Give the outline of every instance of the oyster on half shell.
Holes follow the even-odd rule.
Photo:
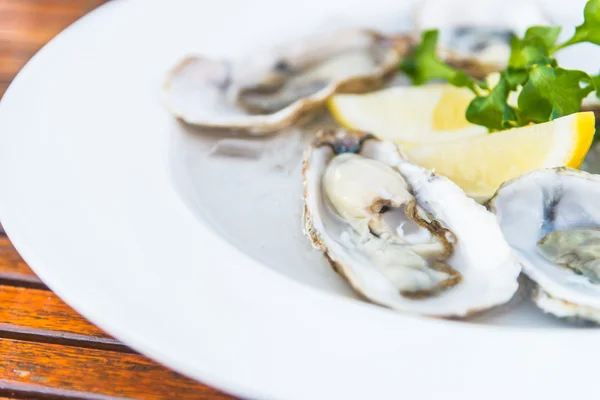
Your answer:
[[[424,0],[416,8],[414,14],[415,24],[418,30],[440,29],[439,45],[443,48],[442,55],[449,63],[459,63],[477,60],[481,65],[493,70],[505,69],[510,53],[511,38],[516,35],[522,36],[528,27],[536,25],[553,25],[544,12],[537,1],[529,0],[488,0],[484,1],[460,0]]]
[[[496,215],[501,228],[509,244],[514,248],[522,263],[524,272],[537,286],[533,292],[532,299],[542,310],[561,318],[576,320],[587,320],[600,323],[600,210],[600,176],[568,168],[553,168],[536,170],[505,183],[491,200],[488,206]]]
[[[504,239],[493,214],[466,196],[460,188],[450,181],[404,159],[395,144],[377,139],[369,134],[339,130],[326,130],[319,133],[314,143],[306,150],[303,168],[304,194],[304,229],[315,247],[323,251],[334,269],[348,281],[352,288],[372,302],[398,310],[432,316],[449,317],[465,317],[475,312],[508,302],[516,291],[520,266],[513,252]]]
[[[411,49],[413,39],[408,36],[387,37],[370,30],[354,29],[340,31],[291,43],[264,54],[255,54],[247,60],[237,62],[194,56],[187,57],[174,67],[168,75],[164,88],[167,105],[171,112],[186,123],[204,127],[240,130],[257,135],[273,132],[311,119],[333,93],[361,93],[378,88],[395,75],[401,57]]]

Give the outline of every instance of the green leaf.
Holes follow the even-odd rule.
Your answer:
[[[516,90],[518,86],[525,84],[528,78],[529,74],[527,70],[523,69],[516,69],[508,68],[506,71],[506,78],[508,83],[511,90]]]
[[[438,39],[438,30],[424,31],[420,44],[416,48],[411,57],[402,63],[400,68],[411,77],[416,86],[432,80],[444,80],[455,86],[470,88],[476,96],[468,107],[466,117],[472,123],[485,126],[492,131],[534,123],[544,122],[579,111],[583,100],[590,92],[597,90],[596,94],[600,99],[600,75],[591,77],[584,72],[559,68],[556,60],[553,56],[554,52],[569,45],[585,41],[600,44],[600,0],[588,0],[584,10],[584,23],[577,27],[574,36],[566,42],[559,45],[555,44],[561,31],[560,27],[535,26],[528,28],[523,38],[513,38],[511,42],[511,52],[507,67],[500,75],[498,83],[494,86],[492,80],[482,81],[477,80],[447,64],[437,56],[436,48]],[[520,90],[517,108],[508,104],[508,98],[511,93]]]
[[[475,90],[476,83],[474,79],[463,71],[455,71],[454,75],[449,79],[449,83],[457,87],[466,87],[472,89],[470,90]],[[481,86],[485,86],[485,83],[477,83]]]
[[[575,37],[579,38],[579,41],[588,41],[596,44],[600,44],[600,0],[591,0],[586,3],[584,10],[584,23],[576,28]]]
[[[552,49],[555,45],[558,37],[561,31],[561,27],[534,26],[528,28],[525,34],[525,39],[526,41],[542,43],[547,49]]]
[[[555,51],[576,43],[585,42],[590,42],[596,44],[600,44],[600,0],[588,0],[584,9],[584,21],[580,26],[576,27],[575,34],[566,42],[555,48]]]
[[[518,98],[518,104],[520,111],[521,123],[531,122],[542,123],[566,115],[578,112],[581,107],[582,100],[595,88],[593,81],[585,72],[539,65],[531,69],[528,80]]]
[[[596,95],[599,99],[600,97],[600,75],[596,75],[591,77],[592,81],[594,84],[596,91]]]
[[[535,65],[545,65],[556,66],[556,60],[550,56],[551,50],[554,46],[561,29],[560,27],[533,26],[527,30],[523,39],[515,37],[511,40],[511,52],[506,73],[506,77],[511,90],[516,90],[519,86],[523,85],[527,82],[530,68]]]
[[[405,73],[411,77],[414,85],[420,85],[432,80],[437,79],[451,81],[455,78],[457,71],[438,58],[436,52],[436,48],[439,34],[438,30],[429,30],[422,33],[421,44],[414,50],[413,57],[403,62],[400,67]],[[458,82],[464,83],[464,76]],[[467,86],[465,83],[461,86]]]
[[[555,65],[556,63],[554,59],[550,57],[549,49],[546,45],[545,39],[533,36],[529,38],[521,39],[514,37],[511,41],[511,52],[508,64],[508,67],[516,71],[519,70],[524,70],[536,64],[549,65]]]
[[[466,113],[467,120],[474,124],[486,126],[491,130],[500,130],[510,128],[517,125],[517,116],[515,110],[507,104],[507,100],[510,90],[506,77],[503,73],[498,83],[487,96],[476,97],[470,104]]]

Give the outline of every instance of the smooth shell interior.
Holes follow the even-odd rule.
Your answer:
[[[503,237],[493,215],[482,206],[466,196],[460,188],[447,179],[433,174],[429,171],[401,159],[393,143],[370,140],[363,145],[362,156],[373,157],[398,168],[411,187],[419,205],[454,233],[458,240],[453,255],[446,262],[462,274],[462,283],[435,296],[418,299],[403,297],[391,283],[369,260],[359,246],[349,240],[348,224],[331,211],[324,200],[321,184],[322,175],[328,162],[333,156],[333,150],[326,145],[307,151],[304,168],[305,190],[305,230],[311,236],[314,245],[324,251],[338,272],[346,278],[354,289],[371,301],[394,309],[432,316],[462,317],[509,301],[519,286],[516,280],[521,270],[515,256]]]
[[[191,56],[179,62],[168,74],[164,87],[166,104],[173,114],[188,124],[206,127],[249,131],[253,134],[271,133],[283,128],[309,121],[323,105],[333,93],[360,93],[379,88],[396,73],[401,56],[409,50],[413,39],[408,36],[389,38],[368,30],[355,29],[335,32],[325,36],[307,39],[261,54],[255,54],[239,61],[213,60],[205,57]]]
[[[564,168],[538,170],[513,180],[502,186],[490,203],[490,208],[495,211],[501,228],[508,243],[515,249],[521,260],[524,272],[553,298],[584,306],[600,308],[600,285],[593,285],[584,277],[567,268],[558,266],[548,261],[536,251],[537,242],[549,232],[555,230],[564,230],[573,227],[600,227],[600,177],[583,172]]]

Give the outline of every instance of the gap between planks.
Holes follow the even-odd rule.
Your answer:
[[[29,288],[40,289],[47,289],[46,285],[38,278],[21,257],[8,238],[5,233],[0,233],[0,285],[6,285]]]
[[[132,353],[136,353],[92,324],[76,312],[53,293],[48,291],[21,288],[9,286],[0,286],[0,338],[17,339],[32,342],[37,342]]]
[[[30,384],[24,384],[7,381],[0,379],[0,396],[10,396],[8,397],[0,397],[0,400],[16,399],[19,400],[88,400],[130,400],[126,398],[110,396],[56,388],[47,388],[42,386]]]
[[[133,354],[139,354],[135,351],[115,339],[90,336],[49,330],[24,327],[6,323],[0,323],[0,339],[9,339],[27,342],[51,344],[82,348],[111,351]]]

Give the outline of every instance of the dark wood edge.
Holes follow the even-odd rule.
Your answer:
[[[63,389],[45,387],[28,383],[25,384],[10,382],[0,379],[0,396],[2,396],[13,399],[25,399],[29,400],[33,399],[40,400],[124,400],[128,398],[109,396],[83,392]]]
[[[18,287],[38,289],[45,290],[49,290],[47,286],[36,276],[30,275],[25,275],[14,273],[0,272],[0,285],[13,286]],[[4,229],[0,222],[0,237],[8,238]]]
[[[0,338],[18,340],[39,343],[55,344],[74,347],[113,351],[117,352],[126,353],[137,354],[137,352],[114,339],[64,332],[60,332],[43,329],[39,329],[17,326],[10,324],[0,323]]]
[[[0,272],[0,285],[27,288],[45,290],[49,290],[47,286],[38,278],[36,276],[17,274],[19,273],[12,273]]]

